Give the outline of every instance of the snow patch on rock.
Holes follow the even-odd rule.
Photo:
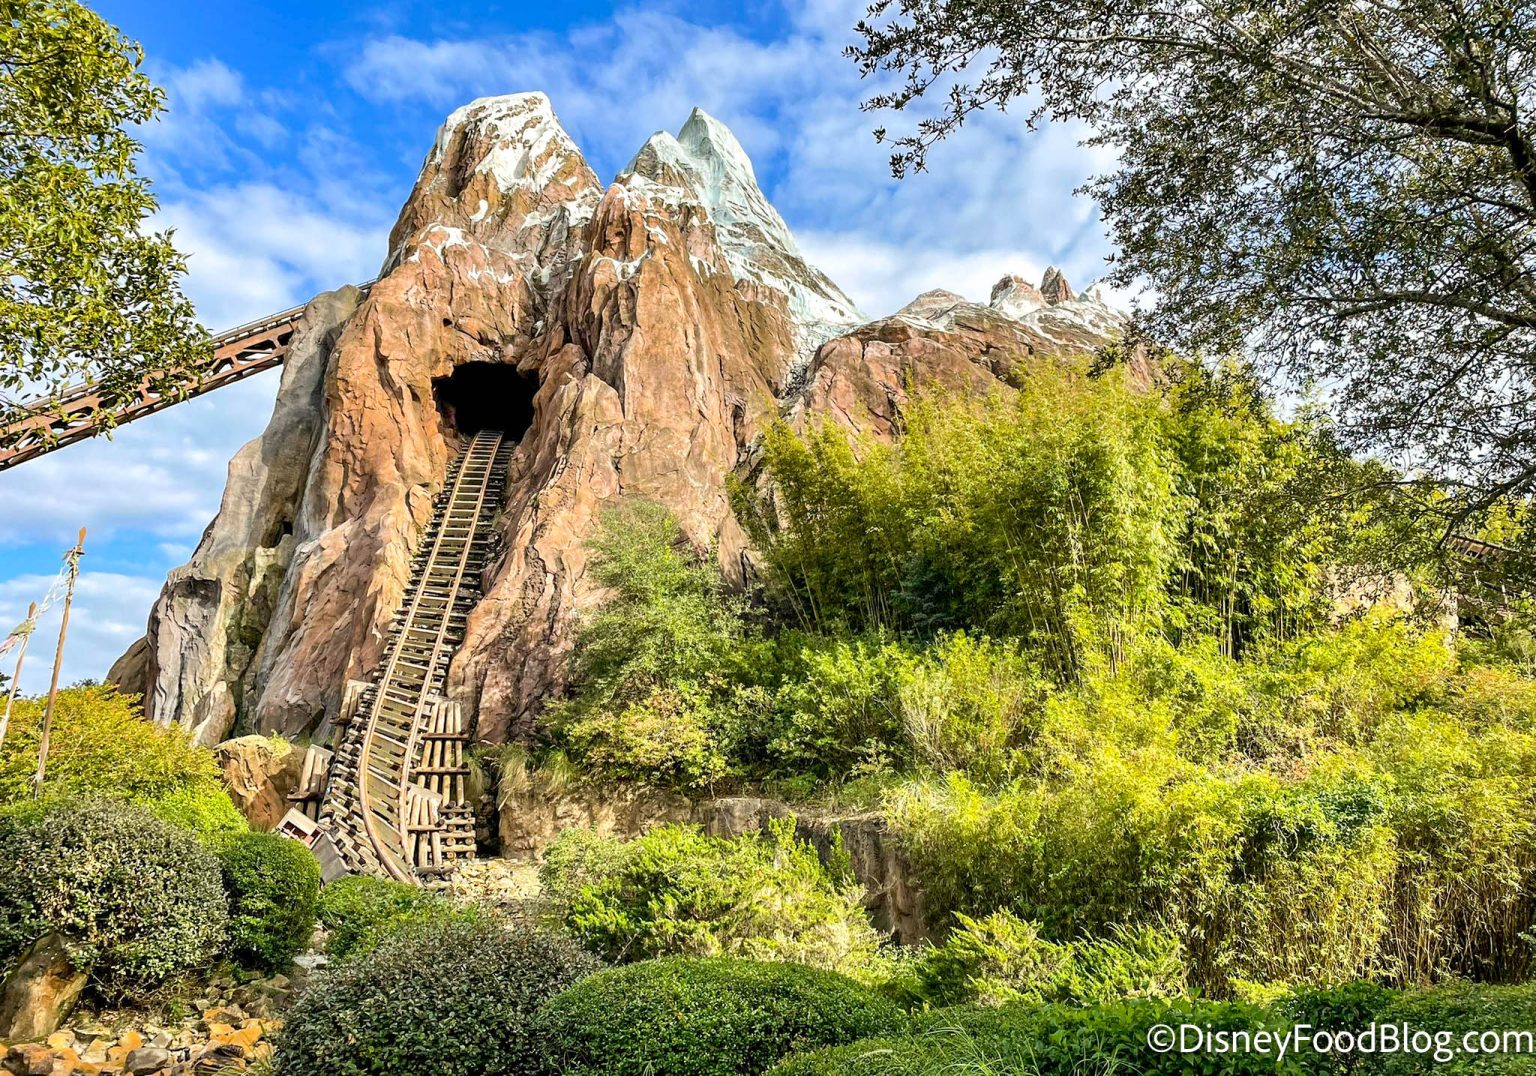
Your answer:
[[[1098,283],[1075,295],[1059,268],[1052,266],[1047,268],[1038,289],[1016,275],[1005,276],[992,290],[990,307],[1032,329],[1049,340],[1064,344],[1079,342],[1086,337],[1111,337],[1123,329],[1129,315],[1105,302],[1105,290]]]
[[[715,228],[720,248],[735,278],[758,283],[784,293],[795,332],[800,365],[803,369],[823,342],[866,320],[852,301],[828,276],[806,262],[784,219],[761,192],[752,164],[739,142],[725,125],[696,107],[676,136],[661,131],[651,136],[620,176],[638,176],[658,186],[672,187],[705,210]]]

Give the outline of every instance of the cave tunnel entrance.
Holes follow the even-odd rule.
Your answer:
[[[533,399],[538,386],[536,373],[522,374],[511,363],[471,362],[456,367],[449,376],[433,379],[432,386],[437,409],[447,423],[464,436],[470,436],[483,430],[498,430],[514,441],[519,440],[530,426],[533,416]]]

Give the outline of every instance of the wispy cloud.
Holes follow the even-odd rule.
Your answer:
[[[91,571],[87,562],[78,581],[61,672],[61,682],[66,684],[83,679],[101,679],[114,660],[144,631],[144,619],[159,590],[159,584],[149,579],[115,573]],[[57,605],[41,618],[27,651],[19,688],[30,695],[47,691],[55,652],[62,607]],[[55,578],[49,575],[31,574],[0,580],[0,632],[8,632],[22,619],[29,603],[41,599]],[[7,656],[5,672],[10,675],[14,667],[14,653]]]
[[[302,193],[265,183],[249,183],[197,191],[163,204],[154,224],[174,228],[178,246],[188,253],[188,290],[204,322],[215,331],[307,299],[315,292],[369,279],[382,261],[392,217],[376,206],[349,207],[344,213],[328,207],[319,195]]]
[[[0,549],[25,542],[54,541],[64,545],[82,525],[100,540],[110,540],[134,532],[163,540],[195,541],[218,506],[230,457],[265,425],[277,384],[277,374],[268,373],[178,405],[150,419],[122,427],[109,442],[104,436],[58,451],[0,475]]]

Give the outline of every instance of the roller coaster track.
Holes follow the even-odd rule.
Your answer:
[[[467,728],[459,705],[442,697],[449,664],[462,639],[466,619],[479,595],[479,579],[491,537],[490,522],[499,504],[500,482],[512,446],[496,431],[476,433],[452,465],[413,567],[413,576],[393,623],[384,665],[373,683],[351,682],[334,739],[337,745],[318,818],[347,868],[415,883],[446,871],[451,863],[474,855],[473,816],[465,795]]]
[[[116,393],[109,396],[94,382],[76,386],[59,397],[33,401],[22,408],[22,417],[0,425],[0,471],[96,435],[112,425],[117,427],[283,364],[292,338],[305,307],[300,305],[214,336],[212,358],[201,367],[178,374],[144,379],[126,397]],[[374,282],[370,281],[358,287],[366,294]]]

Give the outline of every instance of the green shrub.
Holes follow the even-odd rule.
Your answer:
[[[316,914],[327,932],[326,951],[334,960],[345,960],[360,955],[373,947],[385,933],[402,924],[423,920],[451,918],[457,907],[444,897],[414,885],[357,874],[339,879],[325,886],[320,895]]]
[[[1003,910],[978,920],[957,913],[957,924],[940,946],[926,953],[917,970],[921,996],[932,1004],[942,1006],[973,1002],[991,1005],[1028,1001],[1038,1004],[1054,999],[1067,975],[1071,962],[1071,943],[1057,944],[1040,939],[1038,926]]]
[[[137,801],[151,801],[184,790],[221,790],[220,772],[211,750],[194,746],[183,728],[157,726],[143,719],[134,696],[121,695],[109,686],[69,687],[57,693],[44,796],[60,799],[121,796]],[[31,798],[45,698],[17,698],[4,743],[0,745],[0,806]]]
[[[310,850],[298,842],[270,833],[243,833],[223,841],[218,850],[231,909],[230,936],[232,953],[242,962],[275,971],[288,965],[306,945],[314,926],[320,889],[320,867]]]
[[[1333,1072],[1328,1062],[1253,1053],[1158,1054],[1147,1047],[1147,1031],[1155,1024],[1194,1024],[1214,1031],[1278,1029],[1272,1017],[1263,1009],[1229,1003],[1132,1001],[1091,1008],[1013,1006],[994,1010],[941,1009],[918,1018],[908,1035],[871,1039],[832,1049],[790,1057],[769,1071],[774,1076],[1074,1076],[1133,1073],[1137,1076],[1300,1076]]]
[[[209,964],[225,944],[228,915],[218,860],[188,833],[159,820],[144,809],[118,800],[56,804],[30,821],[25,815],[0,824],[0,962],[50,930],[62,935],[79,966],[88,969],[95,984],[110,994],[133,986],[152,986],[178,973]]]
[[[83,799],[124,798],[144,806],[158,818],[190,831],[209,845],[249,827],[225,791],[217,761],[211,751],[194,745],[183,728],[157,726],[143,719],[135,697],[119,694],[113,687],[97,685],[62,689],[57,696],[43,799],[45,805]],[[4,743],[0,745],[0,808],[32,803],[31,782],[35,769],[45,699],[18,698]]]
[[[1536,1054],[1460,1052],[1465,1032],[1528,1030],[1536,1003],[1536,985],[1494,987],[1460,983],[1422,991],[1397,991],[1362,981],[1324,990],[1305,991],[1268,1006],[1187,1001],[1119,1003],[1084,1009],[1020,1006],[997,1009],[946,1008],[917,1016],[910,1033],[789,1058],[770,1071],[777,1076],[1078,1076],[1082,1073],[1134,1072],[1141,1076],[1172,1076],[1177,1073],[1409,1076],[1427,1071],[1495,1076],[1529,1076],[1536,1071]],[[1194,1024],[1211,1028],[1285,1031],[1295,1025],[1307,1025],[1314,1036],[1323,1031],[1363,1032],[1373,1024],[1403,1026],[1443,1036],[1456,1055],[1447,1059],[1416,1052],[1321,1054],[1310,1048],[1295,1050],[1283,1061],[1257,1054],[1156,1054],[1145,1047],[1145,1031],[1155,1023]]]
[[[731,1076],[761,1073],[793,1050],[843,1043],[901,1028],[904,1018],[893,1005],[843,975],[803,966],[728,959],[667,958],[600,972],[549,1002],[536,1020],[546,1053],[546,1073],[568,1076]]]
[[[608,961],[619,962],[663,955],[730,955],[769,960],[787,960],[859,975],[871,964],[879,941],[868,921],[861,888],[824,867],[813,847],[795,838],[792,819],[773,822],[765,833],[732,839],[706,836],[693,827],[663,825],[634,840],[601,839],[579,830],[566,831],[549,850],[541,877],[552,916],[577,939]]]
[[[931,1076],[941,1073],[962,1076],[1003,1074],[1014,1076],[1007,1068],[978,1069],[965,1067],[968,1060],[946,1055],[934,1048],[937,1044],[903,1036],[865,1039],[849,1044],[791,1054],[767,1070],[768,1076]]]
[[[196,786],[176,789],[141,801],[145,807],[162,820],[191,832],[206,844],[216,847],[226,839],[249,832],[248,822],[221,786]]]
[[[911,649],[900,644],[881,639],[826,642],[804,649],[798,674],[779,691],[780,728],[768,747],[777,761],[798,771],[830,776],[878,772],[910,761],[910,753],[905,742],[901,690],[915,663]]]
[[[1174,998],[1186,992],[1180,942],[1166,933],[1145,927],[1137,930],[1115,927],[1107,937],[1058,943],[1042,940],[1037,927],[1003,910],[978,921],[962,915],[942,945],[925,953],[916,970],[920,996],[936,1006],[973,1002],[989,1005],[1063,1003],[1083,1006],[1136,997]]]
[[[1414,1027],[1449,1033],[1458,1044],[1468,1032],[1528,1032],[1536,1037],[1536,984],[1528,983],[1517,986],[1495,986],[1456,983],[1432,989],[1405,991],[1393,998],[1380,1018],[1385,1022],[1404,1023]],[[1436,1072],[1482,1076],[1533,1076],[1536,1072],[1536,1053],[1526,1047],[1522,1053],[1507,1052],[1463,1054],[1452,1062],[1436,1066]],[[1402,1055],[1379,1058],[1379,1071],[1385,1076],[1408,1076],[1423,1071],[1422,1059]]]
[[[985,779],[999,780],[1013,774],[1026,756],[1020,750],[1034,740],[1041,728],[1048,684],[1017,645],[973,637],[961,631],[941,636],[900,685],[900,702],[905,736],[917,761],[936,771],[963,771]]]
[[[644,696],[612,708],[595,708],[582,714],[571,710],[553,712],[550,717],[563,742],[588,770],[607,779],[619,779],[689,790],[707,789],[733,772],[734,712],[719,705],[715,692],[699,683],[685,681],[672,686],[651,688]]]
[[[1455,1056],[1444,1058],[1408,1052],[1352,1057],[1344,1070],[1360,1076],[1407,1076],[1426,1071],[1485,1076],[1529,1076],[1536,1073],[1536,1053],[1495,1051],[1470,1054],[1461,1050],[1466,1033],[1536,1031],[1536,984],[1502,987],[1457,982],[1429,989],[1400,991],[1387,989],[1368,983],[1353,983],[1327,990],[1303,992],[1276,1005],[1288,1021],[1310,1024],[1313,1028],[1357,1032],[1374,1024],[1403,1026],[1447,1037],[1446,1045]]]
[[[748,675],[755,645],[744,621],[744,601],[727,592],[717,565],[690,545],[677,520],[662,505],[633,499],[604,512],[589,543],[594,580],[609,593],[601,606],[578,626],[571,670],[571,696],[549,707],[544,721],[559,746],[593,775],[689,789],[706,788],[734,772],[748,723],[767,700]]]
[[[1392,880],[1392,903],[1399,922],[1387,945],[1402,983],[1425,984],[1449,975],[1497,981],[1517,981],[1531,975],[1534,947],[1521,936],[1532,930],[1532,894],[1536,892],[1536,733],[1497,721],[1473,721],[1460,714],[1428,709],[1382,724],[1367,750],[1376,766],[1390,777],[1391,793],[1386,799],[1386,819],[1399,847],[1399,868]]]
[[[1116,647],[1126,637],[1155,624],[1167,601],[1162,590],[1180,552],[1176,544],[1187,505],[1175,487],[1176,463],[1163,447],[1157,403],[1115,376],[1090,380],[1059,369],[1034,369],[1020,391],[977,402],[931,396],[914,400],[904,409],[905,435],[894,445],[850,444],[842,431],[829,425],[802,438],[780,426],[764,438],[765,465],[774,487],[776,508],[745,512],[780,590],[793,597],[810,627],[915,630],[969,628],[1023,639],[1042,667],[1061,680],[1076,680],[1096,647]]]
[[[958,775],[907,789],[891,801],[890,816],[908,851],[932,912],[953,911],[975,916],[1006,906],[1039,925],[1046,941],[1103,935],[1116,925],[1166,927],[1183,946],[1191,986],[1214,996],[1229,996],[1236,980],[1326,983],[1387,971],[1382,955],[1396,854],[1377,783],[1346,757],[1316,766],[1302,781],[1288,782],[1267,773],[1230,774],[1195,766],[1158,746],[1127,751],[1105,744],[1056,781],[1025,780],[989,792]]]
[[[275,1044],[276,1076],[399,1076],[424,1072],[439,1076],[514,1076],[538,1071],[540,1052],[528,1024],[540,1005],[598,967],[598,962],[569,940],[491,920],[450,919],[413,921],[386,936],[373,951],[319,973],[289,1011]]]

